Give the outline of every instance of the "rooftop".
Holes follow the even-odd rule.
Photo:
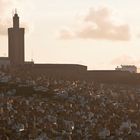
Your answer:
[[[9,57],[0,57],[0,60],[10,60]]]

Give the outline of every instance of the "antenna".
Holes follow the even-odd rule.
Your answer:
[[[16,13],[17,15],[17,8],[16,8],[12,10],[12,15],[13,17]]]
[[[15,8],[15,14],[17,14],[17,8]]]

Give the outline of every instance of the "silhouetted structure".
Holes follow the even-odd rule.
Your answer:
[[[17,13],[15,13],[13,17],[13,27],[8,29],[8,40],[9,50],[9,54],[10,64],[13,66],[23,65],[24,63],[24,28],[20,28],[19,25],[19,17]]]
[[[12,28],[8,28],[8,33],[9,57],[0,57],[0,68],[3,67],[7,67],[9,66],[11,72],[18,73],[23,73],[23,74],[27,73],[31,73],[34,75],[45,75],[51,78],[59,79],[78,80],[93,80],[98,82],[113,83],[111,82],[118,83],[128,83],[139,84],[140,82],[140,74],[134,73],[134,74],[127,71],[107,70],[108,71],[100,70],[87,71],[87,66],[75,64],[35,64],[31,61],[27,62],[24,61],[24,33],[25,29],[24,28],[20,28],[19,21],[19,17],[16,11],[13,17],[13,26]]]
[[[25,64],[24,67],[26,69],[32,73],[32,74],[37,75],[46,75],[48,77],[58,79],[67,79],[71,80],[82,79],[80,78],[85,77],[85,75],[87,72],[87,66],[75,64]]]
[[[121,67],[116,66],[118,67],[114,70],[119,71],[127,71],[133,73],[137,73],[137,67],[134,65],[121,65]]]

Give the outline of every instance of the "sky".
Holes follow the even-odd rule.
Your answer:
[[[59,63],[78,64],[87,65],[89,70],[90,69],[96,70],[100,69],[104,70],[113,69],[121,64],[126,65],[136,65],[139,69],[140,65],[140,10],[139,6],[140,4],[140,0],[82,0],[0,0],[0,56],[8,56],[8,43],[7,28],[12,26],[12,17],[15,8],[16,8],[20,17],[21,27],[25,27],[26,31],[25,38],[25,55],[26,61],[29,61],[33,59],[35,63]]]

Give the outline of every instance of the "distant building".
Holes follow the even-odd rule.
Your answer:
[[[0,57],[0,69],[7,70],[11,72],[12,74],[20,72],[24,76],[29,74],[29,73],[35,76],[44,75],[51,79],[58,79],[79,80],[93,80],[97,82],[110,83],[130,83],[134,84],[139,82],[140,84],[140,75],[138,74],[130,74],[132,73],[136,73],[137,71],[137,67],[133,65],[121,65],[121,68],[117,67],[116,70],[95,70],[91,71],[87,70],[87,66],[75,64],[37,64],[32,61],[24,61],[24,34],[25,30],[24,28],[20,28],[19,21],[19,17],[16,11],[13,17],[13,26],[12,28],[8,28],[8,57]]]
[[[13,26],[12,28],[8,28],[8,57],[0,57],[0,69],[7,69],[11,66],[16,66],[23,65],[24,63],[24,28],[20,28],[19,25],[19,17],[17,13],[15,12],[14,16],[13,17]]]
[[[137,73],[137,67],[134,65],[121,65],[121,67],[116,66],[118,67],[114,70],[119,71],[127,71],[131,73]]]
[[[8,28],[8,44],[9,52],[8,50],[9,55],[10,63],[12,66],[16,66],[23,65],[24,63],[24,30],[26,29],[18,27],[20,26],[19,23],[19,17],[17,13],[15,12],[14,16],[13,17],[13,26],[12,28]]]

